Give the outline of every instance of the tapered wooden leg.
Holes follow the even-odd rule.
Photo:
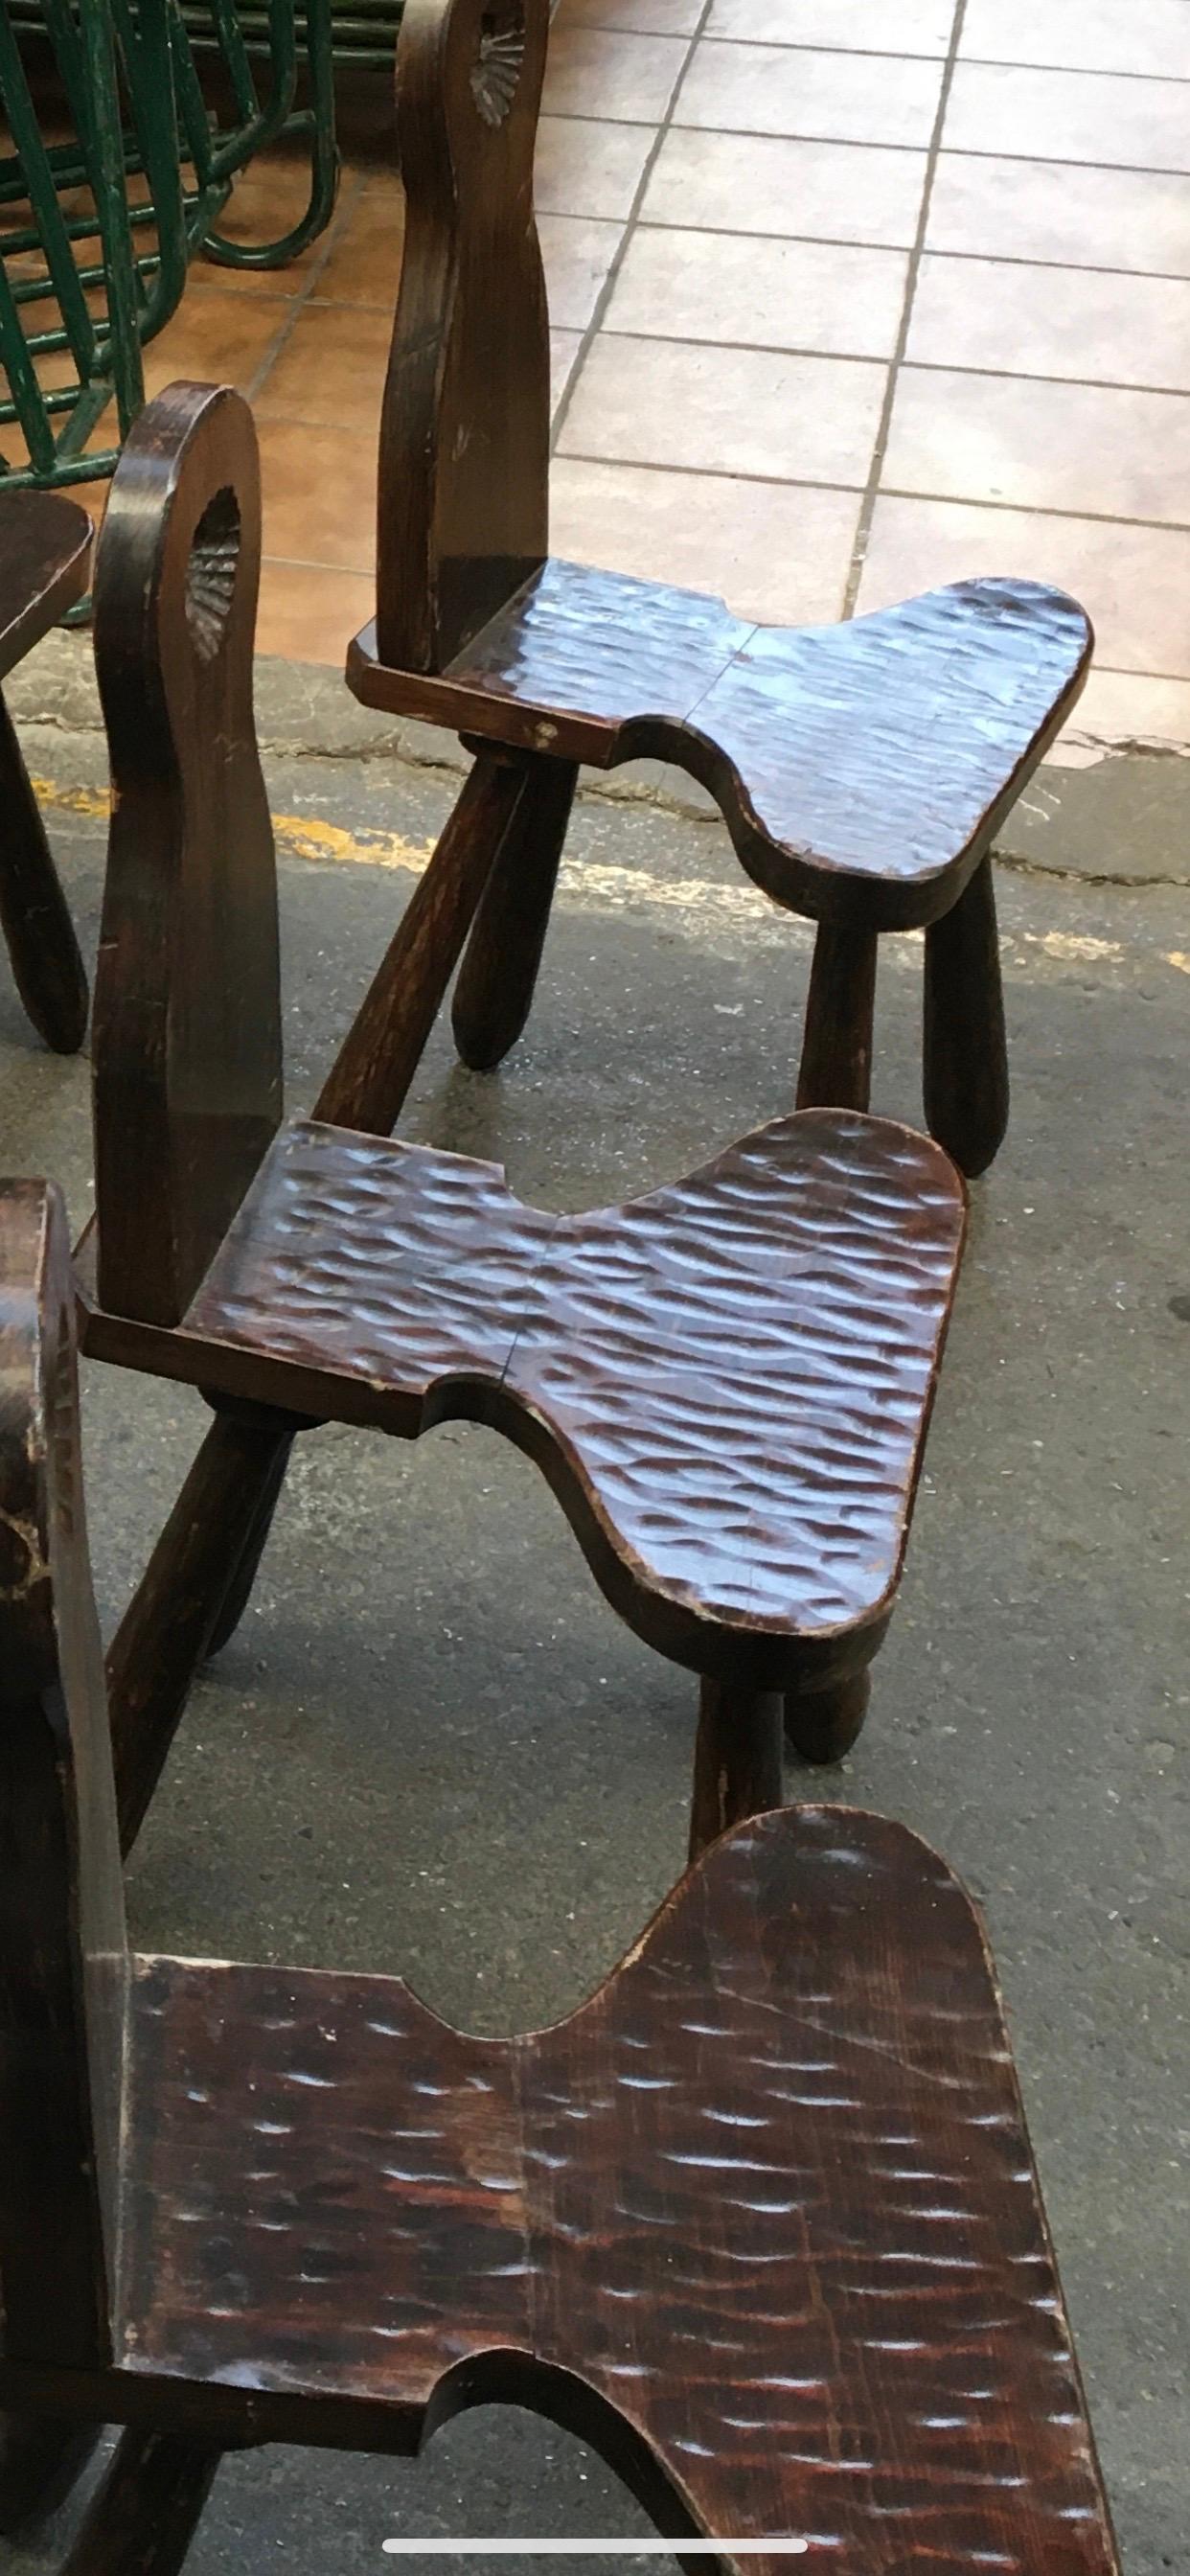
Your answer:
[[[782,1700],[780,1694],[756,1693],[703,1677],[700,1686],[700,1710],[695,1758],[689,1850],[692,1862],[718,1836],[742,1820],[781,1805],[783,1796],[782,1761]]]
[[[371,1133],[388,1134],[396,1123],[484,889],[523,789],[523,764],[484,752],[477,757],[441,838],[314,1106],[315,1118]]]
[[[99,2436],[102,2427],[19,2413],[0,2415],[0,2534],[8,2538],[25,2524],[49,2514],[63,2500],[83,2468]]]
[[[77,939],[9,712],[0,695],[0,925],[9,951],[15,983],[31,1022],[50,1049],[64,1053],[76,1052],[84,1040],[88,1013],[88,988]]]
[[[207,1659],[215,1657],[229,1641],[247,1608],[279,1501],[292,1447],[292,1439],[278,1444],[275,1459],[267,1481],[261,1486],[257,1510],[235,1576],[229,1585],[206,1647]]]
[[[867,1110],[870,1096],[877,939],[875,932],[822,923],[817,930],[807,1004],[797,1092],[797,1108],[834,1107]]]
[[[578,776],[577,764],[531,754],[526,762],[523,790],[483,895],[470,936],[456,988],[451,1018],[460,1058],[474,1070],[495,1068],[522,1033],[531,1007],[557,875]]]
[[[183,2438],[131,2428],[122,2435],[108,2473],[77,2534],[62,2576],[179,2576],[221,2457],[217,2450]]]
[[[969,1178],[977,1176],[991,1163],[1005,1135],[1009,1111],[1009,1084],[1001,967],[991,858],[984,859],[958,901],[940,921],[926,930],[924,997],[924,1102],[928,1128]]]
[[[827,1689],[808,1694],[788,1693],[784,1702],[785,1735],[789,1747],[806,1762],[825,1765],[840,1761],[857,1739],[863,1725],[870,1696],[870,1671],[866,1669]]]
[[[266,1510],[271,1511],[299,1421],[291,1415],[263,1407],[247,1412],[221,1411],[210,1429],[108,1653],[107,1674],[122,1849],[131,1848],[155,1788],[195,1675],[207,1655],[226,1605],[242,1580],[246,1552],[258,1539],[257,1556],[267,1533]]]

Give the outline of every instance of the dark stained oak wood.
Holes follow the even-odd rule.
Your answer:
[[[867,1110],[870,1096],[873,1022],[878,943],[874,932],[822,924],[816,936],[797,1089],[798,1109],[831,1105]]]
[[[146,408],[129,434],[112,487],[95,569],[94,610],[96,660],[112,770],[113,808],[95,1001],[95,1124],[97,1189],[105,1210],[100,1261],[104,1296],[118,1307],[164,1325],[178,1320],[279,1122],[282,1074],[275,857],[252,714],[252,652],[260,550],[259,482],[251,412],[230,390],[176,384]]]
[[[956,905],[926,932],[924,999],[924,1097],[928,1126],[969,1175],[978,1175],[992,1162],[1006,1131],[1009,1107],[1009,1076],[992,863],[987,857],[976,871]]]
[[[398,309],[383,404],[378,516],[379,613],[385,659],[437,671],[542,561],[546,551],[549,430],[549,341],[544,280],[533,210],[532,168],[549,12],[522,0],[456,0],[451,10],[421,6],[409,11],[397,51],[397,145],[407,201]]]
[[[482,898],[455,990],[451,1017],[456,1043],[462,1061],[475,1070],[492,1070],[521,1035],[530,1010],[544,945],[550,908],[578,777],[576,764],[536,758],[522,763],[523,789]]]
[[[946,1866],[903,1826],[828,1805],[767,1814],[717,1839],[589,2002],[553,2028],[514,2038],[471,2038],[442,2023],[397,1978],[127,1954],[121,1912],[111,1758],[83,1520],[66,1235],[57,1194],[17,1182],[0,1186],[0,1520],[9,1554],[0,1608],[5,1850],[50,1856],[4,1892],[0,1934],[0,2402],[16,2416],[130,2425],[70,2562],[70,2576],[176,2576],[220,2448],[268,2438],[409,2452],[454,2411],[495,2398],[530,2404],[576,2429],[631,2481],[667,2537],[712,2536],[728,2571],[785,2565],[734,2545],[751,2537],[805,2536],[860,2569],[1119,2576],[990,1957],[972,1903]],[[37,2216],[47,2296],[33,2316],[20,2229]],[[47,2130],[45,2100],[65,2119],[60,2141]]]
[[[572,763],[480,751],[451,821],[319,1094],[316,1121],[280,1127],[275,865],[247,696],[259,507],[250,420],[238,396],[179,386],[146,409],[120,463],[100,549],[96,645],[117,793],[94,1026],[97,1216],[77,1262],[88,1351],[122,1365],[195,1384],[217,1404],[216,1419],[107,1661],[123,1846],[136,1834],[201,1658],[226,1640],[246,1604],[296,1430],[322,1418],[372,1424],[407,1438],[450,1411],[495,1424],[536,1458],[562,1501],[606,1597],[640,1635],[724,1691],[717,1742],[740,1711],[720,1828],[760,1797],[744,1713],[757,1693],[848,1688],[876,1651],[893,1603],[963,1233],[963,1192],[953,1168],[926,1139],[834,1110],[777,1123],[682,1183],[625,1207],[562,1220],[517,1203],[494,1168],[371,1135],[395,1119],[469,926],[475,922],[457,1004],[477,1054],[499,1054],[527,1008],[574,779]],[[201,748],[209,730],[219,746],[207,781]]]
[[[63,2576],[179,2576],[221,2457],[217,2448],[168,2433],[136,2430],[123,2434],[107,2476],[77,2535],[63,2569]]]
[[[772,899],[841,935],[821,949],[798,1100],[859,1104],[869,944],[880,932],[941,923],[987,857],[997,831],[1082,691],[1093,641],[1084,611],[1061,591],[1018,579],[968,581],[827,630],[770,629],[735,616],[716,598],[571,563],[548,554],[548,321],[533,214],[532,163],[549,0],[423,0],[405,12],[397,47],[398,130],[408,209],[379,449],[377,615],[349,647],[346,676],[363,703],[444,726],[542,765],[541,809],[551,796],[545,769],[658,757],[688,770],[717,800],[744,868]],[[456,1037],[465,1062],[487,1068],[515,1041],[532,997],[557,855],[537,832],[494,875],[455,1009]],[[939,1136],[986,1157],[982,1094],[1001,1078],[979,1055],[984,1036],[995,1058],[996,970],[985,960],[992,985],[970,1023],[967,1046],[936,1038]],[[933,956],[938,989],[977,973],[974,944],[962,940],[952,979],[947,946]],[[958,991],[932,1013],[941,1028],[965,1019]],[[843,1018],[834,1047],[826,1013],[836,999]]]
[[[715,1839],[741,1821],[781,1805],[783,1793],[782,1738],[782,1701],[778,1694],[741,1691],[719,1681],[703,1679],[700,1689],[700,1710],[696,1742],[689,1845],[689,1858],[696,1861]]]
[[[67,1054],[80,1048],[87,1028],[88,987],[75,932],[8,708],[0,695],[0,922],[18,991],[32,1025],[50,1048]],[[25,491],[0,495],[0,681],[86,590],[91,546],[91,523],[85,509],[59,496]]]
[[[426,872],[421,879],[316,1102],[316,1116],[340,1125],[386,1133],[395,1125],[487,881],[524,789],[520,766],[485,755],[477,759]]]
[[[98,1305],[91,1283],[92,1240],[80,1247],[78,1273],[88,1353],[309,1417],[355,1421],[411,1438],[439,1419],[469,1416],[499,1427],[543,1466],[613,1607],[648,1641],[694,1670],[770,1691],[838,1673],[875,1650],[895,1591],[965,1227],[962,1188],[940,1150],[892,1123],[812,1111],[762,1129],[683,1182],[621,1207],[560,1219],[516,1201],[497,1166],[301,1121],[283,1129],[179,1326],[168,1333]]]
[[[0,2536],[7,2538],[48,2516],[69,2493],[97,2444],[101,2428],[98,2423],[79,2423],[53,2415],[0,2414]]]
[[[837,1763],[851,1748],[862,1729],[870,1695],[870,1671],[865,1668],[832,1685],[786,1696],[784,1714],[785,1736],[790,1749],[803,1760],[813,1764]]]

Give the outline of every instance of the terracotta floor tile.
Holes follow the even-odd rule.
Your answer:
[[[1182,84],[1165,80],[1139,80],[1091,73],[1012,68],[966,61],[956,67],[943,136],[946,149],[1048,159],[1058,147],[1064,161],[1190,172],[1190,94]]]
[[[1143,0],[1143,5],[1121,7],[1118,0],[968,0],[960,46],[962,57],[1005,63],[1190,79],[1190,14],[1183,0]]]
[[[1190,391],[1190,281],[1088,271],[1066,272],[1012,262],[928,256],[920,267],[907,350],[909,361],[1062,378],[1089,383],[1115,383]]]
[[[621,240],[622,225],[583,217],[542,215],[538,223],[551,323],[560,328],[584,331],[592,317],[596,303]]]
[[[687,36],[696,32],[704,0],[561,0],[554,22],[555,30],[580,26],[673,36]]]
[[[939,156],[931,202],[928,238],[930,249],[1024,259],[1190,277],[1190,185],[1179,175],[945,153]]]
[[[908,367],[900,376],[882,482],[890,490],[1015,505],[1024,509],[1100,513],[1113,518],[1186,523],[1190,518],[1190,396],[1010,379]]]
[[[685,39],[558,23],[550,35],[542,108],[548,114],[590,116],[595,110],[605,118],[656,126],[665,115],[688,52]]]
[[[858,495],[558,458],[551,481],[551,543],[560,555],[720,595],[738,615],[771,622],[829,622],[841,612],[859,507]]]
[[[535,172],[535,198],[538,212],[623,219],[631,209],[654,138],[651,128],[591,118],[547,117],[539,125]]]
[[[561,435],[560,452],[657,466],[863,487],[868,476],[888,376],[884,365],[829,358],[809,358],[664,341],[643,342],[602,332],[589,350]],[[732,486],[727,486],[722,505],[730,511]]]
[[[607,328],[620,332],[731,344],[801,349],[829,355],[891,357],[896,345],[907,280],[907,254],[894,250],[640,226],[630,240],[606,313]]]
[[[729,232],[852,241],[910,249],[915,240],[927,165],[924,151],[675,128],[666,133],[641,208],[642,221]]]
[[[145,393],[150,397],[178,378],[231,383],[246,391],[269,355],[273,342],[292,317],[289,301],[283,298],[246,298],[197,283],[191,273],[174,319],[144,350]]]
[[[286,157],[275,162],[263,155],[234,185],[232,195],[220,219],[219,230],[231,241],[251,246],[279,238],[299,220],[309,200],[309,173]],[[358,182],[341,180],[338,202],[329,228],[299,256],[280,269],[262,271],[227,268],[200,255],[192,267],[191,276],[241,296],[293,297],[304,290],[325,249],[328,236],[358,191]]]
[[[705,31],[709,36],[775,44],[869,51],[875,46],[890,54],[946,56],[954,18],[953,0],[882,0],[875,12],[852,0],[714,0]]]
[[[393,313],[399,280],[403,245],[403,197],[393,185],[368,185],[336,232],[330,254],[317,279],[318,295],[332,301],[379,307]]]
[[[342,572],[369,574],[375,560],[375,473],[370,459],[366,470],[346,456],[341,431],[278,419],[262,418],[259,427],[264,503],[264,551],[295,564],[328,566]]]
[[[256,397],[255,407],[259,418],[277,415],[362,433],[373,448],[378,431],[391,332],[391,318],[385,311],[312,301],[304,306],[284,346],[273,361]]]
[[[711,42],[704,39],[695,48],[676,103],[674,124],[715,129],[916,146],[928,145],[937,112],[942,76],[942,63],[894,57]]]
[[[278,562],[266,557],[263,563],[256,644],[258,654],[277,655],[293,661],[329,664],[342,669],[348,642],[375,612],[374,586],[369,578]]]
[[[1104,521],[1046,516],[882,495],[877,502],[859,599],[860,611],[882,606],[943,583],[977,576],[1016,575],[1056,583],[1083,601],[1097,627],[1098,658],[1109,668],[1190,679],[1190,532],[1120,526]]]

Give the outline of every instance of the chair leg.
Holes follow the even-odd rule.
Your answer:
[[[1009,1111],[1009,1085],[1003,995],[991,857],[984,859],[951,911],[926,931],[924,997],[924,1102],[928,1127],[968,1177],[976,1177],[990,1165],[1005,1135]]]
[[[721,1834],[740,1821],[780,1806],[783,1800],[781,1694],[759,1693],[703,1677],[700,1686],[700,1709],[695,1758],[689,1853],[692,1862]]]
[[[818,928],[813,956],[797,1091],[797,1108],[834,1107],[867,1111],[870,1093],[877,944],[876,932],[823,922]]]
[[[184,2438],[130,2428],[123,2433],[107,2475],[83,2523],[65,2564],[62,2576],[179,2576],[219,2463],[220,2451]]]
[[[26,2525],[50,2514],[70,2491],[97,2442],[102,2426],[14,2412],[0,2415],[0,2534],[7,2538]]]
[[[229,1585],[206,1647],[206,1660],[214,1659],[231,1639],[248,1606],[280,1498],[292,1446],[292,1437],[278,1444],[275,1459],[266,1483],[261,1484],[256,1512],[236,1573]]]
[[[517,809],[523,785],[523,763],[481,751],[315,1104],[314,1118],[375,1134],[390,1134],[397,1121],[492,868]]]
[[[856,1741],[862,1729],[870,1696],[870,1670],[866,1668],[840,1682],[814,1693],[787,1693],[784,1703],[784,1729],[787,1746],[804,1761],[820,1766],[840,1761]]]
[[[459,1055],[471,1069],[493,1070],[521,1035],[529,1014],[544,945],[549,914],[578,776],[577,764],[533,754],[526,761],[522,793],[481,900],[457,982],[451,1019]]]
[[[255,1569],[292,1441],[301,1424],[293,1415],[262,1407],[250,1412],[219,1410],[108,1652],[107,1675],[122,1849],[130,1850],[156,1786],[193,1681],[227,1607],[244,1580],[247,1552],[256,1546],[248,1581]]]
[[[60,1053],[75,1053],[84,1040],[88,1013],[88,985],[72,920],[57,874],[38,807],[7,706],[0,695],[0,926],[9,950],[14,979],[28,1017],[48,1047]]]

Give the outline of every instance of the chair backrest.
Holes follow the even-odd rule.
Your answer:
[[[548,547],[549,339],[545,289],[533,208],[533,160],[549,19],[548,0],[406,0],[397,51],[397,132],[406,200],[405,245],[382,416],[378,492],[377,641],[381,660],[395,668],[439,672],[542,562]]]
[[[110,1311],[165,1325],[177,1323],[218,1247],[281,1117],[282,1061],[275,853],[253,719],[252,666],[260,549],[259,468],[249,406],[233,390],[178,383],[147,406],[129,435],[113,484],[96,559],[94,632],[98,678],[109,743],[113,805],[95,1000],[93,1045],[99,1300]]]
[[[0,1182],[0,2309],[0,2348],[9,2359],[87,2368],[107,2359],[113,2257],[126,1959],[122,1891],[103,1664],[90,1578],[79,1449],[71,1265],[65,1215],[57,1192],[39,1182]]]

